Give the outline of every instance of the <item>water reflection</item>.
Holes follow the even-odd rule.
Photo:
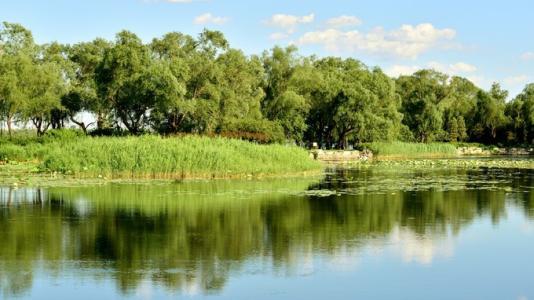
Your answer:
[[[142,295],[155,285],[183,294],[218,294],[235,274],[314,275],[317,257],[325,258],[333,269],[350,270],[358,267],[360,254],[366,251],[380,257],[384,251],[394,251],[403,262],[430,265],[436,257],[454,257],[456,237],[473,222],[488,219],[496,226],[506,218],[511,207],[521,210],[526,218],[534,218],[534,176],[532,171],[488,169],[484,170],[433,170],[339,169],[330,171],[324,180],[294,180],[191,182],[168,185],[107,185],[95,187],[28,189],[0,188],[0,288],[4,296],[22,295],[31,290],[37,273],[42,271],[55,278],[88,278],[96,280],[113,279],[122,293]],[[526,222],[526,231],[533,227]]]

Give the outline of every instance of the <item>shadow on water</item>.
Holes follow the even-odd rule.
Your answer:
[[[287,274],[295,273],[303,255],[335,256],[339,251],[356,250],[371,243],[376,246],[389,237],[400,232],[414,236],[421,241],[457,234],[478,219],[489,219],[496,225],[506,216],[508,207],[520,208],[527,218],[534,219],[534,172],[527,170],[480,169],[476,170],[402,170],[365,168],[361,169],[330,169],[323,180],[296,180],[188,182],[170,185],[144,185],[112,184],[103,186],[36,189],[0,188],[0,289],[4,295],[21,295],[31,289],[38,269],[50,276],[60,278],[66,274],[100,280],[112,277],[123,294],[131,293],[145,280],[174,291],[184,292],[195,287],[205,294],[220,292],[232,275],[242,271],[248,261],[260,261],[267,270]]]

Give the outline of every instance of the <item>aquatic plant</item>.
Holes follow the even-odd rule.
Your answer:
[[[419,157],[452,157],[457,155],[456,145],[448,143],[417,143],[395,142],[376,142],[365,144],[365,147],[371,150],[375,156],[379,158],[390,157],[397,157],[401,158],[404,157],[408,158]]]

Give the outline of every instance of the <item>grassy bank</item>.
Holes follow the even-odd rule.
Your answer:
[[[145,136],[141,137],[104,137],[100,138],[80,137],[8,142],[4,139],[0,144],[0,159],[6,163],[21,162],[34,163],[38,172],[66,174],[78,178],[93,178],[104,177],[108,178],[161,179],[196,178],[228,178],[252,176],[256,177],[278,175],[286,175],[313,172],[321,169],[321,164],[310,159],[307,152],[302,148],[279,145],[260,145],[238,140],[192,136],[165,138],[154,136]]]
[[[456,145],[449,143],[415,143],[393,142],[377,142],[365,144],[365,147],[372,151],[374,155],[377,159],[390,159],[413,158],[439,158],[454,157],[458,155]]]

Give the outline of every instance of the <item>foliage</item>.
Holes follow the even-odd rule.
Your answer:
[[[52,131],[39,142],[28,143],[24,146],[8,143],[2,143],[0,149],[1,160],[38,160],[42,171],[70,174],[80,177],[92,177],[103,176],[111,178],[160,178],[164,179],[179,178],[215,178],[253,176],[264,176],[278,174],[288,174],[320,170],[320,164],[310,159],[308,153],[304,150],[293,146],[273,145],[259,145],[247,142],[223,138],[214,138],[190,136],[165,138],[154,136],[130,137],[108,137],[94,138],[82,136],[80,132],[72,131],[58,133]]]
[[[318,144],[322,148],[347,148],[370,142],[397,141],[416,142],[476,142],[488,144],[533,144],[534,137],[534,86],[529,84],[514,100],[507,103],[508,94],[496,83],[486,92],[465,78],[447,75],[433,70],[421,70],[411,75],[394,79],[387,76],[378,68],[371,68],[352,58],[300,56],[296,47],[276,47],[259,55],[245,55],[241,50],[232,48],[221,32],[206,30],[196,37],[176,32],[168,33],[147,43],[130,31],[119,32],[113,41],[101,39],[65,46],[56,42],[42,45],[36,44],[30,31],[20,25],[6,22],[0,28],[0,121],[5,123],[10,134],[13,129],[31,125],[41,137],[50,129],[59,129],[75,125],[86,134],[101,135],[158,133],[164,135],[191,133],[211,136],[218,135],[264,143]]]
[[[453,156],[457,156],[457,151],[454,145],[447,143],[412,143],[394,142],[392,143],[377,142],[373,143],[369,143],[364,145],[380,158],[389,157],[400,157],[404,158],[417,157],[427,157],[437,156],[435,157]]]

